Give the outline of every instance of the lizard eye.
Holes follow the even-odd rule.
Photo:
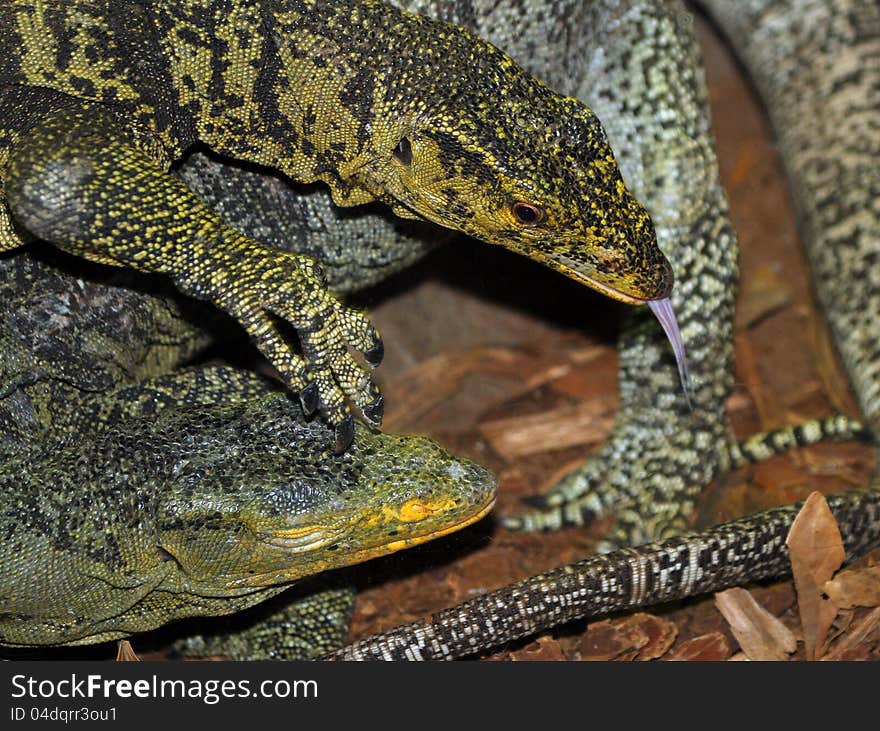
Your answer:
[[[545,215],[543,210],[537,206],[528,202],[518,201],[512,205],[511,210],[518,222],[527,226],[532,226],[541,222]]]
[[[412,162],[412,149],[410,141],[407,137],[403,137],[393,152],[395,159],[406,167],[410,166]]]

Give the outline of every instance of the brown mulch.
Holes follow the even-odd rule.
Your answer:
[[[387,346],[387,358],[377,373],[388,403],[387,430],[428,434],[454,451],[485,463],[499,475],[498,515],[523,509],[522,498],[541,491],[599,447],[618,408],[615,341],[620,308],[534,264],[492,247],[458,240],[368,301]],[[721,42],[700,23],[722,174],[742,250],[735,346],[736,386],[727,404],[738,436],[838,411],[859,413],[814,301],[778,154],[753,94]],[[808,572],[797,582],[783,582],[621,617],[564,627],[500,650],[490,660],[706,660],[775,658],[876,659],[880,656],[879,552],[853,573],[838,574],[832,585],[824,583],[838,567],[817,578]],[[351,570],[360,591],[350,639],[378,632],[592,552],[607,524],[543,535],[512,534],[494,525],[491,517],[455,535]],[[871,448],[856,443],[810,447],[722,477],[704,491],[695,524],[706,525],[778,504],[865,483],[874,464]]]

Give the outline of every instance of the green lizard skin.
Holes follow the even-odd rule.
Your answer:
[[[79,280],[23,255],[3,261],[2,289],[4,354],[17,366],[29,355],[28,379],[4,365],[5,396],[0,404],[5,440],[0,482],[2,491],[0,573],[0,644],[14,646],[85,644],[130,636],[184,617],[221,615],[247,608],[284,590],[296,580],[408,547],[463,526],[484,515],[494,501],[495,481],[483,467],[453,458],[427,439],[378,435],[358,426],[359,440],[342,455],[332,454],[327,426],[303,418],[300,407],[258,376],[220,366],[187,368],[130,383],[120,377],[96,392],[76,379],[117,369],[125,345],[141,346],[131,370],[151,370],[155,349],[186,351],[170,337],[192,330],[188,324],[172,327],[180,315],[169,303],[124,289]],[[14,347],[27,329],[42,326],[52,333],[29,354]],[[69,343],[77,347],[69,369],[43,367],[45,362],[65,360]],[[119,314],[118,329],[108,330],[101,303]]]
[[[793,429],[785,428],[738,443],[731,436],[723,404],[731,383],[731,329],[736,270],[735,241],[726,216],[726,203],[716,174],[702,79],[696,66],[697,50],[688,33],[690,17],[673,5],[655,3],[446,0],[419,0],[408,7],[471,28],[499,45],[533,73],[566,93],[576,94],[600,110],[626,179],[650,207],[662,248],[671,256],[680,284],[672,294],[690,361],[694,390],[691,409],[682,394],[675,363],[662,332],[648,314],[633,317],[620,342],[622,411],[605,449],[546,497],[550,510],[506,519],[508,528],[549,529],[613,513],[617,520],[602,548],[636,544],[682,531],[700,489],[720,472],[748,460],[756,461],[795,444],[853,437],[862,427],[848,419],[834,418]],[[394,253],[396,267],[424,252],[429,231],[402,231],[373,216],[341,218],[328,206],[321,212],[303,211],[307,220],[344,222],[371,249]],[[226,190],[221,199],[210,198],[213,207],[245,217],[239,187],[265,184],[264,179],[222,168],[207,196]],[[634,64],[642,62],[626,50],[637,45],[647,50],[662,45],[664,57],[690,60],[691,65],[659,59],[652,66],[652,79],[642,79]],[[322,253],[339,246],[325,235],[310,253],[328,271],[354,255],[350,246],[331,264]],[[280,186],[273,188],[280,212],[298,208],[303,198]],[[327,196],[315,190],[307,200],[318,203]],[[272,221],[261,223],[261,231],[272,232]],[[652,83],[670,94],[654,94]],[[278,236],[268,233],[269,241],[277,245]],[[198,181],[186,180],[197,191]]]
[[[91,260],[168,274],[183,292],[212,302],[236,317],[289,384],[336,429],[337,449],[345,450],[354,431],[347,396],[373,425],[381,423],[382,401],[368,370],[348,349],[362,351],[371,366],[381,360],[382,344],[367,318],[331,297],[312,258],[271,250],[245,237],[167,171],[196,142],[232,158],[276,169],[298,183],[327,183],[336,204],[348,207],[378,200],[402,217],[429,220],[527,255],[618,299],[635,304],[669,297],[673,271],[658,247],[649,215],[625,187],[601,126],[592,111],[576,99],[554,93],[493,46],[462,29],[373,0],[193,0],[146,3],[91,0],[40,3],[6,0],[0,7],[0,80],[3,127],[0,131],[0,248],[15,248],[29,233]],[[299,334],[302,355],[294,352],[276,318],[287,321]]]
[[[303,421],[299,408],[280,395],[240,403],[165,409],[159,417],[125,419],[92,440],[65,448],[53,443],[8,459],[4,465],[4,549],[0,568],[3,584],[0,642],[6,645],[86,644],[127,637],[184,617],[223,615],[247,608],[283,590],[298,579],[414,545],[480,518],[492,504],[495,483],[485,470],[452,458],[427,440],[382,437],[366,432],[344,459],[333,460],[326,443],[327,428]]]
[[[840,0],[752,0],[735,4],[717,0],[700,0],[699,5],[707,10],[733,42],[768,109],[784,157],[818,291],[871,433],[877,431],[878,358],[876,342],[880,296],[871,274],[880,235],[880,212],[876,204],[880,190],[880,139],[877,114],[880,104],[880,10],[875,4]],[[593,557],[538,575],[438,613],[433,617],[354,644],[333,656],[346,659],[447,659],[477,653],[565,621],[670,601],[790,572],[784,539],[799,506],[794,505],[763,512],[710,529]],[[834,495],[829,500],[850,558],[880,543],[880,491],[875,478],[867,489]],[[759,459],[775,450],[818,439],[823,427],[814,424],[757,437],[730,450],[731,460]],[[665,13],[668,3],[629,2],[623,16],[636,17],[645,12]],[[664,38],[662,43],[627,47],[647,59],[657,49],[675,47],[675,38]],[[691,289],[686,276],[678,282],[689,298],[706,296],[700,279]],[[839,422],[844,432],[857,424],[842,417]],[[690,43],[685,23],[678,42]],[[693,68],[682,68],[684,79],[694,78]],[[692,370],[701,373],[699,358],[692,357]],[[624,29],[614,27],[615,38],[626,37]],[[714,174],[702,180],[714,188]],[[613,130],[613,120],[605,114],[606,124]],[[704,104],[694,111],[703,115]]]

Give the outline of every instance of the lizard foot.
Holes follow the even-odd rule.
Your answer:
[[[503,518],[501,523],[508,529],[527,532],[556,530],[568,526],[579,526],[610,515],[614,515],[614,522],[598,550],[603,552],[665,538],[681,532],[687,527],[687,519],[702,488],[715,476],[733,446],[727,431],[716,427],[724,421],[708,420],[701,424],[696,414],[680,412],[676,415],[650,410],[632,417],[619,419],[614,433],[599,454],[566,476],[547,493],[529,500],[537,509]]]
[[[644,414],[635,419],[621,419],[612,439],[596,457],[567,475],[548,492],[528,499],[535,510],[504,518],[503,526],[516,531],[545,531],[583,524],[613,513],[615,520],[610,531],[598,548],[600,552],[669,538],[690,528],[688,519],[701,488],[720,473],[750,463],[760,462],[794,448],[826,441],[871,440],[870,431],[859,421],[840,414],[755,434],[736,443],[726,430],[712,430],[699,424],[693,415],[682,416],[666,428]],[[707,423],[724,423],[714,418]]]
[[[336,449],[344,452],[355,433],[347,399],[356,404],[369,425],[379,427],[383,414],[383,401],[370,373],[381,361],[383,347],[377,331],[363,313],[349,308],[328,291],[320,268],[307,257],[268,249],[242,238],[231,248],[224,264],[211,272],[211,299],[239,321],[291,389],[298,391],[306,413],[318,411],[325,420],[336,427]],[[301,353],[295,353],[282,323],[287,323],[296,329]],[[363,353],[365,364],[359,361],[351,350]]]

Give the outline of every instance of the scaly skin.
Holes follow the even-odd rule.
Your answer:
[[[824,438],[852,438],[862,427],[849,420],[835,418],[794,429],[786,427],[738,444],[731,436],[723,402],[730,389],[732,316],[736,271],[735,245],[717,172],[696,45],[689,32],[690,16],[669,3],[553,1],[419,0],[408,7],[470,28],[502,47],[529,71],[558,89],[591,101],[601,114],[629,185],[648,203],[664,250],[671,256],[680,285],[672,294],[692,368],[693,409],[686,404],[666,339],[648,314],[633,317],[621,340],[621,411],[614,431],[601,453],[562,482],[546,499],[551,509],[506,519],[506,526],[517,529],[550,529],[612,513],[617,518],[602,549],[631,545],[681,532],[700,489],[718,474],[747,460],[755,461],[793,445],[811,443]],[[395,265],[425,250],[423,240],[401,236],[377,216],[341,220],[326,208],[312,219],[337,221],[362,234],[372,247],[395,254]],[[236,193],[243,174],[223,169],[230,193],[212,205],[238,211],[247,197]],[[278,188],[278,211],[287,211],[304,199]],[[324,237],[313,255],[338,246]],[[323,196],[316,190],[308,199],[316,203]],[[354,252],[349,247],[341,258],[350,261]]]
[[[616,517],[601,550],[659,539],[683,531],[699,491],[732,462],[729,452],[733,443],[723,401],[732,386],[732,324],[737,272],[735,236],[727,219],[727,203],[718,179],[697,45],[690,32],[691,17],[676,3],[608,0],[550,3],[526,2],[533,16],[552,5],[553,27],[569,18],[561,68],[550,59],[556,48],[546,49],[542,67],[554,70],[566,90],[591,100],[604,122],[627,183],[650,210],[659,240],[676,273],[677,285],[672,295],[690,365],[693,409],[684,400],[667,343],[651,318],[635,312],[619,342],[621,410],[612,433],[602,450],[543,497],[546,508],[505,519],[504,525],[515,530],[544,530],[579,524],[610,514]]]
[[[452,458],[427,441],[365,434],[347,454],[335,457],[327,449],[329,432],[316,423],[303,424],[297,409],[253,375],[228,368],[180,368],[213,336],[229,334],[199,304],[148,295],[163,291],[155,280],[97,268],[36,248],[0,262],[0,478],[6,496],[0,552],[0,611],[4,644],[38,645],[96,641],[156,627],[177,617],[229,614],[283,591],[298,573],[305,576],[405,547],[464,525],[487,510],[495,482],[481,467]],[[371,214],[341,217],[321,190],[303,196],[272,177],[236,169],[195,154],[179,173],[203,196],[223,209],[224,215],[250,237],[311,249],[325,266],[335,291],[344,293],[402,267],[430,245],[400,236],[397,227]],[[178,505],[185,491],[202,490],[214,505],[223,494],[232,515],[240,504],[239,518],[208,530],[195,509],[175,549],[185,562],[210,552],[242,560],[245,571],[259,571],[260,552],[245,558],[238,545],[243,521],[282,521],[258,503],[274,483],[276,502],[306,490],[306,508],[328,529],[353,522],[350,544],[282,557],[283,570],[241,596],[225,588],[222,567],[207,567],[200,586],[174,584],[177,563],[153,541],[161,529],[172,542],[176,533],[147,509]],[[337,588],[290,600],[288,591],[273,598],[270,619],[250,629],[243,615],[233,638],[192,638],[184,646],[189,654],[219,649],[233,658],[306,658],[336,648],[345,638],[353,593]],[[352,503],[320,515],[321,504],[343,484]],[[78,621],[52,616],[56,607],[76,608]],[[146,495],[144,512],[130,510],[133,493]],[[108,537],[117,552],[93,553]],[[52,520],[54,510],[64,510],[73,521]],[[231,185],[249,195],[226,200]],[[50,533],[56,540],[54,550],[40,550]],[[131,489],[118,491],[120,470]],[[395,516],[395,494],[406,507]],[[21,577],[42,572],[42,583]]]
[[[22,255],[1,261],[2,369],[0,488],[4,497],[0,520],[0,645],[29,646],[93,643],[146,631],[182,617],[223,615],[245,608],[281,592],[295,580],[407,547],[463,526],[484,514],[494,499],[494,480],[483,468],[451,457],[428,440],[364,433],[343,456],[330,453],[328,428],[317,421],[305,422],[298,406],[255,375],[219,366],[168,371],[168,364],[186,357],[200,337],[172,302],[90,280],[96,273],[77,269],[80,280],[49,264]],[[275,651],[309,628],[309,617],[331,615],[337,621],[307,638],[314,650],[328,650],[344,636],[350,598],[338,590],[291,609],[306,625],[275,634]]]
[[[656,431],[651,430],[652,425],[650,417],[644,429],[639,428],[638,417],[628,410],[621,416],[621,424],[631,424],[630,431],[618,430],[607,451],[608,459],[603,460],[602,471],[614,473],[620,469],[629,469],[629,453],[622,449],[630,437],[634,438],[637,452],[639,446],[648,446],[653,457],[653,461],[646,464],[659,465],[664,471],[669,467],[669,474],[675,477],[679,473],[674,471],[693,463],[695,456],[699,459],[707,453],[711,455],[715,445],[709,440],[699,438],[692,441],[689,436],[689,421],[676,418],[669,431],[658,438]],[[540,4],[536,2],[520,7],[521,3],[513,2],[507,5],[492,3],[493,8],[477,8],[478,12],[467,3],[459,2],[445,5],[443,9],[451,14],[462,12],[461,17],[457,19],[474,23],[479,22],[491,23],[492,16],[490,11],[500,14],[495,18],[511,16],[521,19],[528,18],[534,21],[530,23],[518,22],[517,28],[525,27],[535,31],[535,38],[541,38],[541,22],[551,29],[554,38],[565,38],[569,41],[565,57],[567,62],[578,64],[578,59],[582,60],[583,44],[589,39],[589,34],[573,31],[559,20],[565,11],[565,4],[553,5],[560,9],[560,15],[556,16],[555,11],[542,13]],[[390,231],[390,227],[369,217],[360,219],[353,230],[369,232],[366,240],[377,244],[376,252],[383,248],[385,244],[394,244],[388,250],[388,257],[383,254],[373,259],[366,257],[357,260],[354,270],[356,273],[362,261],[366,267],[353,276],[351,270],[347,265],[349,251],[327,231],[327,239],[336,250],[345,252],[342,257],[328,256],[329,260],[339,267],[339,290],[353,285],[357,286],[360,273],[369,273],[372,262],[379,261],[381,267],[388,266],[389,270],[408,260],[410,256],[416,256],[419,245],[412,249],[406,244],[399,246],[405,241]],[[665,353],[665,345],[660,341],[650,349],[645,359],[623,360],[632,364],[645,366],[641,371],[637,368],[623,371],[626,377],[635,377],[634,383],[643,385],[643,389],[640,395],[646,403],[662,403],[679,398],[678,390],[669,386],[675,383],[674,371],[668,357],[662,358],[657,354]],[[635,27],[637,31],[634,36],[638,39],[648,29],[655,29],[655,35],[646,36],[650,42],[646,41],[641,53],[652,52],[654,45],[661,45],[660,41],[665,44],[675,40],[663,35],[664,29],[686,27],[685,16],[669,12],[669,6],[654,7],[649,3],[634,3],[633,5],[624,7],[619,20],[641,20]],[[755,524],[747,523],[739,523],[727,533],[728,527],[721,527],[721,538],[726,541],[731,540],[738,546],[744,541],[754,540],[758,530],[764,530],[762,542],[778,551],[767,559],[769,567],[778,566],[779,533],[784,530],[786,517],[780,520],[759,521]],[[871,540],[875,512],[870,506],[871,496],[854,495],[845,502],[842,515],[855,520],[845,523],[844,530],[845,536],[851,530],[858,540]],[[757,443],[750,446],[758,448],[755,454],[758,458],[768,445],[774,449],[786,446],[787,442],[796,441],[800,439],[810,440],[822,432],[817,427],[808,427],[805,431],[785,430],[765,440],[767,444]],[[745,556],[743,560],[722,576],[723,580],[729,582],[742,581],[759,571],[762,558],[754,552]],[[535,583],[548,598],[548,602],[558,604],[565,601],[569,594],[569,587],[563,584],[558,584],[559,576],[537,577]],[[597,64],[607,52],[625,47],[625,44],[617,45],[617,37],[626,37],[627,24],[612,23],[612,27],[617,35],[606,40],[606,51],[595,50],[593,57]],[[487,645],[492,643],[492,638],[500,635],[493,635],[493,631],[475,620],[472,615],[463,615],[466,629],[476,633],[476,637]],[[320,194],[311,194],[308,203],[303,202],[303,209],[320,212],[319,218],[328,221],[334,219],[335,214],[327,207]],[[641,502],[639,485],[645,474],[641,468],[632,473],[633,482],[629,487],[630,499],[622,502],[624,508],[628,505],[639,509]],[[552,621],[554,614],[541,614],[540,602],[530,602],[524,605],[529,613],[534,613],[534,621],[526,626],[536,630],[542,621]],[[730,257],[707,261],[706,251],[713,250],[697,247],[695,257],[707,271],[713,271],[721,261],[723,271],[725,262],[731,261]],[[27,398],[23,408],[17,399],[10,399],[11,409],[17,427],[22,420],[26,421],[33,415],[27,410],[29,405]],[[750,449],[747,445],[738,451],[728,439],[722,442],[724,445],[722,457],[736,462],[742,454],[749,457]],[[573,17],[581,20],[595,12],[608,13],[609,7],[604,3],[596,3],[592,5],[578,5],[578,12]],[[698,305],[707,292],[712,293],[712,287],[698,287],[688,286],[688,297]],[[541,74],[542,64],[551,72],[558,73],[558,69],[554,72],[552,63],[548,63],[539,53],[533,53],[529,60],[534,66],[537,72]],[[627,117],[623,115],[616,128],[626,132],[633,129],[633,125],[639,129],[646,124],[650,129],[650,123],[644,120],[627,122]],[[704,378],[710,383],[724,383],[727,374],[707,367]],[[678,584],[674,583],[656,587],[658,591],[665,590],[671,591],[664,596],[677,596],[675,590],[693,590],[690,584]],[[685,328],[687,338],[687,332],[691,327],[699,334],[703,328],[710,330],[714,318],[707,315],[705,319],[706,325],[696,322]],[[637,151],[634,160],[639,161],[641,154],[649,161],[662,150],[650,146],[645,150]],[[679,518],[675,504],[677,490],[673,490],[671,495],[672,503],[669,513],[673,519],[673,528]],[[278,193],[277,185],[271,181],[265,182],[261,179],[256,187],[264,192],[271,190]],[[522,41],[524,49],[533,51],[537,49],[541,51],[542,45],[533,45],[530,36],[526,32]],[[672,150],[684,151],[684,160],[700,159],[700,154],[695,155],[687,146],[678,148],[673,145]],[[210,175],[205,178],[208,182],[208,186],[216,191],[224,177],[225,173],[221,173],[213,182]],[[642,531],[638,519],[633,515],[625,516],[628,522],[636,531]],[[76,368],[58,372],[81,379],[84,374]],[[655,329],[648,335],[647,325],[642,325],[641,330],[644,338],[654,339],[659,332]],[[34,377],[34,369],[22,369],[26,375],[20,383],[30,385],[29,379]],[[653,522],[651,530],[655,532],[663,527],[667,519],[661,515],[661,519]],[[658,74],[660,69],[674,80],[674,69],[657,64]],[[683,445],[688,448],[684,451],[684,456],[680,457],[670,445]],[[672,48],[681,47],[689,47],[690,41],[686,39],[673,42]],[[290,236],[291,240],[301,243],[307,240],[311,241],[311,236]],[[708,575],[719,568],[711,562],[703,566]],[[683,176],[683,180],[695,184],[700,181],[700,176],[694,177]],[[679,546],[676,553],[666,553],[667,557],[676,557],[680,560],[683,555]],[[125,408],[130,408],[131,394],[131,390],[124,396]],[[309,230],[309,234],[316,233],[316,238],[321,238],[323,232],[319,223],[316,231]],[[676,135],[675,124],[669,124],[669,130],[663,134]],[[676,155],[665,157],[669,165],[675,165]],[[674,113],[676,105],[666,104],[667,113]],[[699,280],[710,283],[718,280],[716,276]],[[650,23],[648,19],[659,15],[660,23]],[[164,395],[167,384],[162,384],[162,388],[157,389],[157,393]],[[698,485],[688,486],[687,494],[692,494]],[[232,208],[236,207],[235,195],[225,198],[232,201]],[[712,187],[713,176],[709,175],[705,180]],[[55,404],[57,400],[49,398],[42,403]],[[622,601],[632,603],[634,596],[625,597]],[[686,544],[690,551],[696,543],[692,541]],[[632,60],[632,54],[623,54],[622,58]],[[315,257],[324,252],[318,247],[315,251]],[[705,129],[704,123],[698,122],[697,129]],[[706,352],[714,358],[715,354],[710,347]],[[629,102],[629,106],[639,109],[636,102]],[[627,379],[624,383],[624,389],[631,388]],[[672,440],[669,436],[669,432],[679,435]],[[172,390],[176,395],[181,389],[176,386]],[[499,22],[496,27],[512,27]],[[693,169],[689,164],[685,164],[683,170]],[[248,207],[239,201],[238,209]],[[652,96],[651,92],[655,87],[644,89]],[[610,99],[619,98],[613,94],[608,94]],[[208,377],[208,383],[215,383],[214,379]],[[859,522],[859,514],[864,516],[863,522]],[[637,162],[633,164],[637,171],[640,166]],[[635,532],[636,539],[644,533]],[[283,197],[287,200],[291,200],[286,192]],[[621,139],[626,140],[628,135],[622,134]],[[645,64],[645,68],[651,68],[653,64]],[[638,378],[640,371],[643,375],[640,382]],[[728,301],[725,293],[722,303]],[[639,78],[630,74],[629,79]],[[713,198],[710,196],[710,212]],[[844,430],[853,427],[843,425]],[[672,187],[671,192],[675,193],[676,187]],[[652,168],[646,162],[645,168]],[[724,306],[719,311],[724,314]],[[627,103],[623,101],[622,106],[626,107]],[[655,109],[648,105],[647,110]],[[471,644],[469,648],[474,649],[475,645]],[[185,386],[182,390],[189,393]],[[104,399],[98,399],[103,405]],[[571,573],[564,569],[562,573]],[[249,236],[256,235],[245,232]],[[687,508],[687,500],[683,506]],[[598,568],[602,571],[602,563]],[[702,584],[703,588],[710,584]],[[610,69],[614,70],[613,62]],[[651,139],[650,134],[645,139]],[[700,199],[697,194],[694,199]],[[696,359],[702,360],[702,355]],[[656,103],[658,99],[651,99]],[[59,315],[66,314],[60,311]],[[631,27],[628,32],[633,32]],[[674,176],[669,180],[675,180]],[[624,534],[631,531],[623,531]],[[834,423],[830,422],[835,429]]]
[[[383,201],[399,216],[428,220],[525,254],[616,298],[635,304],[668,297],[673,272],[657,245],[650,217],[625,187],[602,128],[593,113],[577,99],[557,95],[493,46],[460,28],[399,10],[377,0],[214,0],[141,4],[90,0],[35,5],[24,0],[7,0],[0,8],[2,28],[0,118],[0,249],[17,247],[23,230],[91,260],[168,274],[183,292],[211,301],[237,318],[292,388],[303,391],[303,403],[337,426],[337,450],[346,448],[354,431],[345,397],[350,397],[373,425],[381,423],[382,403],[368,370],[347,351],[352,346],[376,366],[383,352],[377,334],[363,315],[346,308],[327,292],[321,273],[307,256],[278,254],[242,235],[167,172],[170,165],[197,141],[229,157],[277,169],[297,183],[326,182],[338,206]],[[294,354],[273,316],[288,321],[299,333],[303,355]]]
[[[880,100],[880,11],[875,4],[846,0],[754,0],[733,4],[718,0],[700,0],[734,42],[767,106],[782,149],[818,290],[871,431],[877,434],[878,361],[876,347],[880,294],[869,273],[880,237],[880,213],[875,205],[880,188],[880,136],[876,133]],[[348,659],[449,659],[482,651],[569,620],[675,600],[760,579],[783,576],[790,572],[784,540],[799,506],[793,505],[766,511],[704,531],[586,559],[525,580],[438,613],[429,620],[398,628],[343,649],[333,657]],[[880,544],[880,487],[875,476],[868,489],[829,497],[849,558]],[[761,436],[730,449],[732,461],[763,458],[773,452],[821,437],[822,428],[843,435],[857,424],[844,418]],[[708,293],[684,280],[681,288],[698,299]],[[655,50],[649,42],[646,48],[628,46],[630,55],[651,54]],[[683,69],[686,79],[695,72]]]
[[[494,502],[494,480],[483,468],[452,458],[426,439],[381,436],[362,429],[357,444],[340,457],[329,452],[326,426],[303,420],[300,409],[282,395],[272,395],[239,403],[165,408],[158,416],[126,418],[92,439],[80,439],[74,445],[42,444],[4,461],[2,483],[4,497],[0,644],[16,646],[86,644],[127,637],[184,617],[221,615],[242,610],[276,594],[298,579],[409,547],[464,526],[484,515]]]

